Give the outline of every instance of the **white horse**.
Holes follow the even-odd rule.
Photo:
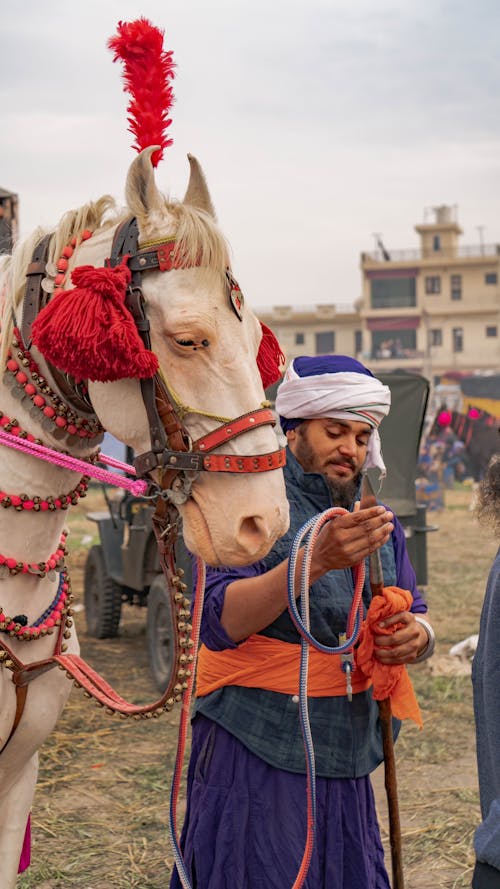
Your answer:
[[[233,438],[227,421],[252,413],[258,414],[265,397],[256,359],[262,334],[260,323],[238,294],[228,292],[227,247],[217,226],[205,180],[196,159],[190,157],[190,182],[183,202],[170,201],[156,189],[150,158],[153,149],[145,150],[132,163],[126,183],[127,213],[119,215],[108,197],[66,214],[51,237],[43,286],[46,293],[59,285],[69,290],[72,269],[86,265],[103,268],[123,216],[137,219],[139,246],[175,242],[177,261],[171,271],[149,270],[143,276],[142,288],[151,329],[151,349],[157,356],[161,375],[193,443],[222,424],[228,441],[213,453],[231,454],[237,460],[252,454],[252,463],[259,466],[259,456],[276,452],[277,440],[271,426],[250,420],[243,435]],[[74,385],[68,398],[68,378],[54,369],[37,349],[21,342],[15,329],[27,329],[21,315],[30,311],[22,301],[32,252],[45,233],[39,229],[0,264],[0,300],[4,304],[2,328],[2,360],[6,369],[0,385],[0,428],[16,437],[35,438],[47,446],[86,460],[96,451],[104,428],[140,454],[151,452],[150,424],[137,378]],[[0,636],[24,665],[53,656],[61,616],[68,604],[60,573],[64,506],[79,498],[80,475],[1,445],[0,474],[0,562]],[[187,500],[180,504],[185,542],[191,550],[210,564],[246,564],[263,557],[288,526],[288,508],[280,469],[253,473],[204,472],[190,476],[184,489]],[[24,709],[12,735],[18,699],[10,670],[0,665],[0,889],[14,888],[22,844],[36,783],[39,748],[54,727],[72,688],[63,672],[52,668],[29,683]],[[78,653],[77,637],[68,620],[62,650]],[[30,643],[19,636],[26,624],[24,635],[36,637]]]

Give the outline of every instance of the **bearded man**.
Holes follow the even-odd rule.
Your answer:
[[[290,547],[297,532],[308,519],[335,505],[348,511],[323,526],[314,548],[311,565],[310,616],[311,632],[323,645],[336,646],[346,629],[354,588],[352,567],[380,548],[385,582],[412,592],[411,610],[397,613],[384,624],[399,624],[394,634],[375,637],[377,659],[386,664],[408,664],[432,652],[432,627],[418,615],[427,611],[408,558],[402,526],[383,505],[357,510],[362,469],[374,467],[385,473],[377,427],[389,410],[391,392],[360,363],[346,356],[301,357],[293,360],[278,391],[276,405],[288,445],[285,478],[290,509],[290,529],[264,560],[241,569],[208,569],[188,783],[188,803],[181,845],[192,885],[202,889],[288,889],[295,881],[306,838],[306,771],[297,697],[282,678],[284,658],[292,660],[294,683],[298,675],[300,638],[287,610],[287,572]],[[389,889],[369,774],[384,760],[378,711],[370,686],[356,687],[354,670],[352,695],[348,697],[345,680],[330,687],[322,672],[322,688],[308,687],[308,702],[316,764],[317,821],[314,850],[305,885],[308,889]],[[368,582],[364,582],[363,599],[365,610],[372,598]],[[181,887],[178,875],[174,872],[171,889]]]

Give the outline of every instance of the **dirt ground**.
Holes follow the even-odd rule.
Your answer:
[[[170,783],[177,742],[178,711],[156,720],[138,722],[109,717],[75,688],[58,727],[41,750],[39,779],[33,810],[33,865],[18,881],[18,889],[131,889],[165,889],[173,862],[167,829]],[[436,657],[430,662],[410,668],[424,717],[424,731],[404,724],[396,747],[406,889],[458,889],[469,886],[473,864],[472,837],[479,815],[470,675],[470,664],[448,656],[450,646],[477,631],[486,577],[496,548],[495,542],[473,522],[469,508],[471,490],[465,486],[446,492],[446,509],[428,515],[428,522],[440,528],[428,536],[429,582],[426,593],[438,640]],[[98,642],[86,636],[84,615],[81,609],[82,569],[88,546],[95,541],[95,527],[85,519],[85,510],[101,508],[98,491],[76,508],[70,520],[70,563],[74,591],[81,600],[76,619],[84,657],[124,696],[139,703],[157,696],[149,675],[145,636],[145,611],[125,607],[120,638]],[[388,849],[387,814],[381,769],[374,778],[384,841]]]

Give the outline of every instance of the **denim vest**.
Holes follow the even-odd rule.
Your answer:
[[[234,735],[254,753],[273,766],[298,773],[305,773],[305,758],[296,697],[265,690],[230,686],[197,700],[196,710],[220,724]],[[345,697],[309,698],[308,703],[318,776],[352,778],[363,776],[374,770],[383,759],[383,754],[377,706],[369,690],[354,695],[351,702]],[[263,562],[267,571],[288,557],[295,534],[309,518],[333,506],[329,488],[323,476],[315,473],[305,473],[289,450],[284,473],[290,509],[290,529],[276,544]],[[310,616],[312,633],[323,644],[337,646],[339,633],[345,631],[354,588],[352,569],[330,571],[312,584],[310,592]],[[263,631],[263,635],[298,644],[300,639],[287,610]],[[396,584],[396,570],[393,546],[390,539],[380,550],[386,586]],[[364,612],[372,599],[369,582],[366,578],[363,593]]]

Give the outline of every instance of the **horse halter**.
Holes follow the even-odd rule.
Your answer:
[[[138,476],[146,476],[158,468],[166,475],[167,487],[162,483],[162,496],[178,505],[188,500],[195,475],[202,471],[241,473],[265,472],[284,467],[286,458],[284,448],[279,448],[270,453],[245,456],[211,453],[226,442],[263,425],[275,425],[275,417],[269,408],[261,407],[226,422],[193,443],[176,412],[175,403],[161,377],[157,374],[154,378],[144,378],[140,380],[143,399],[150,424],[151,449],[135,458],[134,463]],[[138,228],[136,219],[132,218],[124,222],[116,231],[108,264],[112,267],[118,265],[126,257],[132,275],[127,294],[126,303],[146,348],[150,349],[151,343],[149,322],[146,316],[142,291],[142,274],[149,270],[169,271],[177,267],[175,263],[175,240],[166,240],[138,250]],[[226,273],[229,304],[241,322],[243,301],[241,290],[228,269]]]

